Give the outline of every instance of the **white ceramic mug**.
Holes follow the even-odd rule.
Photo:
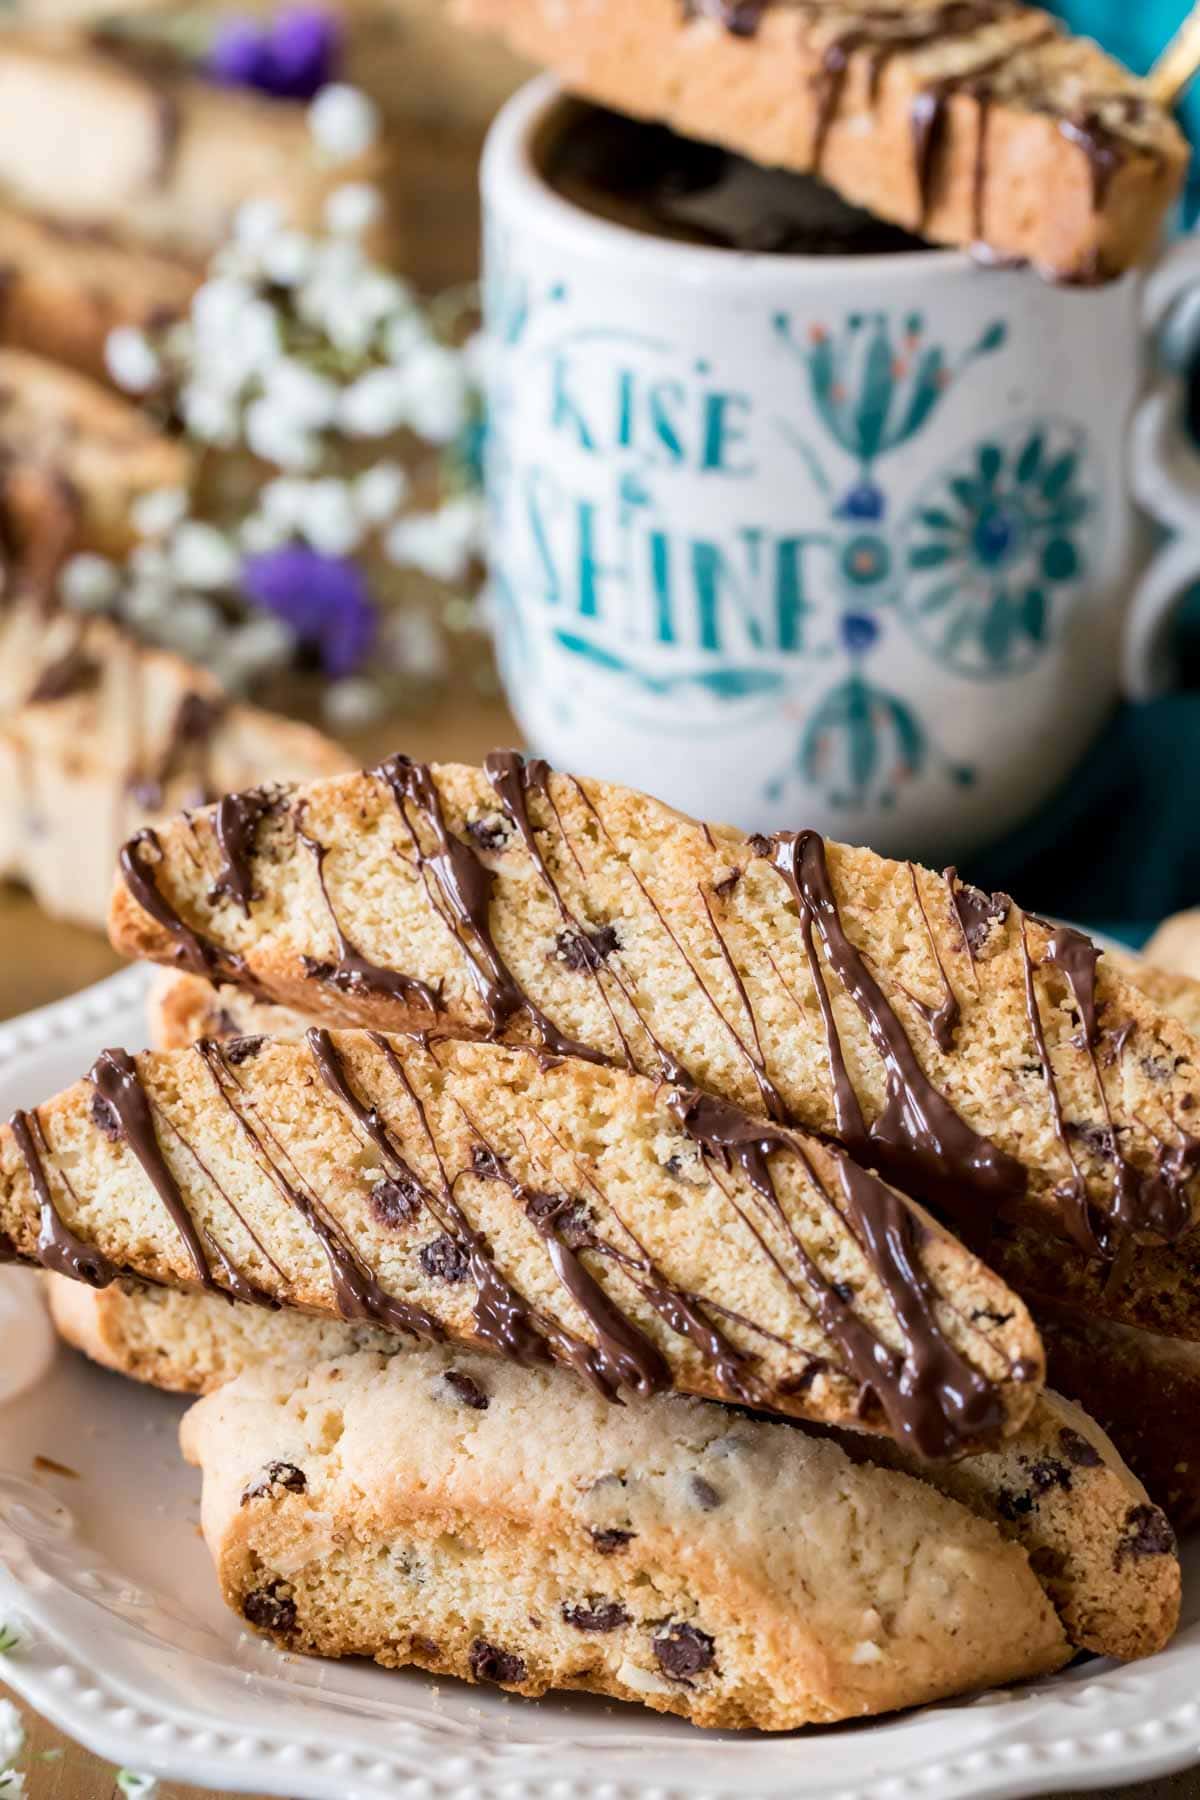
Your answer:
[[[798,823],[904,854],[959,855],[1022,821],[1070,774],[1122,690],[1143,695],[1161,681],[1162,639],[1175,598],[1200,571],[1200,548],[1154,561],[1132,490],[1195,534],[1200,475],[1183,476],[1169,392],[1147,393],[1146,284],[1136,275],[1094,291],[1053,287],[1026,271],[986,271],[958,251],[836,256],[755,255],[660,238],[612,223],[563,199],[540,175],[532,148],[560,94],[546,78],[523,88],[495,121],[484,158],[491,600],[505,690],[531,746],[560,766],[649,788],[688,811],[758,829]],[[1150,279],[1150,302],[1158,313],[1200,277],[1199,246],[1188,244]]]

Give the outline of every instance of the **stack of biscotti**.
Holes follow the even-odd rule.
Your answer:
[[[116,945],[173,971],[157,1002],[158,1052],[106,1051],[78,1086],[13,1121],[0,1138],[0,1235],[9,1255],[52,1272],[59,1327],[100,1361],[161,1385],[209,1395],[187,1419],[185,1450],[205,1471],[204,1523],[226,1598],[248,1622],[294,1650],[372,1655],[534,1693],[583,1686],[708,1723],[778,1728],[878,1711],[1058,1666],[1077,1648],[1136,1657],[1167,1641],[1178,1613],[1179,1571],[1170,1524],[1093,1420],[1045,1390],[1040,1333],[1003,1269],[1026,1244],[1067,1261],[1186,1253],[1198,1196],[1192,1145],[1169,1127],[1200,1087],[1187,1033],[1073,934],[944,876],[795,833],[760,839],[688,820],[643,795],[563,775],[504,751],[478,769],[390,760],[371,772],[252,789],[138,835],[123,848],[110,925]],[[1067,1125],[1109,1129],[1099,1149]]]
[[[341,181],[374,178],[383,152],[374,150],[353,164],[321,165],[311,152],[303,106],[212,84],[129,41],[72,29],[7,29],[0,41],[0,256],[5,272],[0,305],[0,342],[35,351],[102,378],[106,336],[117,325],[158,326],[183,313],[210,257],[224,242],[239,204],[250,198],[273,201],[301,230],[317,226],[329,188]],[[391,227],[381,225],[376,251],[392,250]]]
[[[820,176],[848,200],[933,242],[975,247],[992,260],[1028,262],[1059,281],[1094,282],[1114,277],[1152,251],[1188,163],[1185,140],[1168,113],[1132,74],[1040,9],[1009,0],[607,0],[457,0],[457,14],[466,23],[499,33],[516,51],[550,67],[569,92],[729,148],[763,164]]]

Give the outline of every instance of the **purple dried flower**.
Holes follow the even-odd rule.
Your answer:
[[[374,641],[377,617],[363,568],[351,559],[328,556],[298,543],[247,558],[242,566],[242,589],[251,603],[289,624],[301,643],[318,651],[324,672],[335,680],[350,674],[362,664]]]
[[[230,16],[220,22],[206,65],[210,77],[223,84],[250,87],[278,98],[308,100],[336,76],[342,49],[341,25],[335,16],[318,7],[295,6],[282,9],[267,23],[243,16]]]

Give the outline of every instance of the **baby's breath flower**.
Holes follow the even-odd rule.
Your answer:
[[[365,183],[346,183],[332,191],[326,200],[324,212],[325,222],[329,230],[339,236],[359,237],[373,225],[381,214],[383,202],[381,192],[375,187]]]
[[[305,429],[322,429],[332,424],[336,414],[339,398],[338,385],[295,359],[284,358],[271,367],[266,378],[265,398],[295,424]]]
[[[305,279],[312,265],[313,255],[312,240],[298,230],[283,231],[268,239],[261,249],[260,262],[263,274],[272,282],[282,287],[292,287]]]
[[[239,558],[230,540],[214,525],[199,521],[187,521],[177,529],[171,543],[171,572],[178,582],[205,591],[214,591],[230,587],[236,582],[239,566]]]
[[[339,421],[343,429],[352,436],[372,437],[389,435],[405,423],[408,415],[408,380],[404,371],[393,368],[376,368],[360,376],[343,391],[339,406]]]
[[[25,1740],[25,1735],[20,1716],[14,1704],[6,1699],[0,1699],[0,1767],[14,1763],[20,1754]]]
[[[158,537],[167,535],[183,520],[188,510],[188,496],[183,488],[164,488],[151,491],[137,497],[131,505],[130,516],[135,530],[143,537]]]
[[[346,556],[357,548],[362,536],[362,523],[355,509],[350,488],[347,482],[330,477],[311,482],[300,528],[307,541],[316,549],[329,556]]]
[[[379,718],[383,709],[384,696],[375,684],[363,678],[351,677],[332,683],[322,695],[322,712],[327,723],[336,728],[351,730],[367,726]]]
[[[386,661],[397,670],[412,676],[432,679],[445,672],[446,655],[442,639],[428,614],[411,610],[401,610],[390,616],[385,628],[383,651]]]
[[[372,526],[383,523],[392,517],[406,498],[409,487],[407,475],[401,466],[392,462],[380,461],[357,477],[353,485],[354,502],[361,518]]]
[[[290,526],[264,512],[249,515],[238,527],[238,540],[240,548],[248,554],[258,554],[274,549],[287,542],[292,533]]]
[[[171,602],[168,590],[154,585],[133,584],[121,597],[120,606],[121,615],[130,625],[155,635],[169,609]]]
[[[180,407],[188,433],[199,442],[221,448],[232,448],[238,438],[238,415],[236,405],[227,394],[195,382],[190,382],[181,390]]]
[[[198,595],[183,595],[175,598],[163,615],[159,634],[163,643],[183,655],[193,659],[202,659],[214,646],[220,630],[220,619],[215,609]]]
[[[235,241],[247,249],[258,250],[269,240],[282,230],[284,223],[283,210],[277,201],[264,198],[252,198],[240,204],[234,218],[233,229]]]
[[[285,622],[275,617],[259,615],[231,631],[225,641],[225,651],[239,675],[246,676],[285,666],[295,648],[295,637]]]
[[[436,579],[451,582],[463,579],[479,544],[481,521],[479,504],[473,496],[463,496],[449,502],[436,511],[404,517],[391,527],[386,540],[387,553],[395,564],[417,568]]]
[[[131,326],[116,327],[108,335],[105,346],[105,361],[109,373],[118,386],[131,394],[144,394],[153,388],[161,376],[162,368],[159,356],[145,333]]]
[[[103,610],[114,600],[119,586],[118,574],[113,564],[106,558],[94,553],[80,553],[67,560],[60,577],[59,590],[65,604],[73,610],[83,612]]]
[[[350,161],[364,154],[378,135],[378,112],[373,102],[360,90],[344,83],[331,83],[317,93],[308,110],[309,127],[318,148],[329,161]]]
[[[252,452],[264,461],[288,470],[302,472],[314,470],[320,463],[320,442],[313,433],[305,429],[265,398],[259,398],[246,409],[244,421],[246,441]]]
[[[461,429],[466,417],[467,387],[460,359],[448,349],[431,341],[411,355],[404,370],[407,422],[417,434],[437,444],[451,443]]]

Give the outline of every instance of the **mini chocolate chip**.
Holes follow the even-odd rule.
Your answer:
[[[253,1590],[243,1598],[242,1613],[249,1623],[272,1634],[289,1635],[295,1630],[297,1616],[295,1603],[292,1599],[279,1593],[280,1583],[276,1581],[267,1586]]]
[[[378,1182],[372,1189],[369,1198],[372,1212],[377,1222],[385,1227],[396,1229],[411,1222],[421,1210],[420,1188],[414,1177],[387,1177]]]
[[[502,1161],[490,1147],[482,1143],[476,1143],[472,1150],[472,1171],[483,1179],[502,1179]]]
[[[1035,1461],[1030,1467],[1030,1481],[1035,1494],[1045,1494],[1057,1486],[1065,1492],[1070,1491],[1072,1483],[1071,1471],[1064,1463],[1052,1458],[1045,1458]]]
[[[265,1496],[278,1487],[297,1494],[307,1491],[307,1481],[304,1472],[294,1464],[282,1461],[272,1461],[265,1468],[261,1476],[244,1490],[241,1501],[242,1506],[252,1499]]]
[[[1028,1492],[1018,1494],[1009,1489],[999,1488],[996,1493],[995,1506],[1001,1517],[1013,1523],[1034,1510],[1035,1502],[1033,1495]]]
[[[622,1552],[637,1534],[631,1531],[617,1528],[597,1528],[593,1527],[588,1529],[594,1545],[599,1554],[607,1556]]]
[[[265,1041],[265,1037],[261,1034],[235,1037],[224,1045],[224,1055],[226,1060],[233,1065],[239,1065],[257,1055]]]
[[[1012,1312],[1000,1313],[985,1307],[972,1309],[970,1316],[972,1323],[981,1323],[985,1322],[1001,1328],[1013,1318]]]
[[[1080,1143],[1090,1153],[1099,1160],[1108,1160],[1112,1153],[1112,1136],[1109,1127],[1095,1122],[1069,1121],[1066,1126],[1067,1133],[1074,1140]]]
[[[620,947],[620,939],[614,926],[606,924],[593,929],[581,931],[571,928],[559,932],[555,944],[557,958],[572,972],[595,971]]]
[[[702,1476],[692,1474],[690,1482],[692,1495],[696,1502],[703,1510],[709,1511],[718,1509],[723,1503],[723,1497],[716,1488]]]
[[[735,867],[725,875],[713,883],[713,892],[722,899],[727,898],[741,878],[741,868]]]
[[[1141,1058],[1139,1066],[1148,1079],[1159,1083],[1168,1081],[1172,1072],[1171,1067],[1163,1059],[1147,1055]]]
[[[1059,1579],[1065,1573],[1067,1560],[1064,1553],[1048,1545],[1040,1545],[1029,1551],[1029,1560],[1030,1566],[1035,1575],[1044,1580]]]
[[[834,1282],[831,1290],[838,1300],[844,1303],[848,1303],[853,1299],[854,1289],[850,1284],[843,1282]]]
[[[478,847],[488,852],[495,852],[507,845],[510,835],[507,823],[499,815],[491,814],[466,822],[465,827],[466,833]]]
[[[803,1369],[798,1372],[781,1377],[776,1385],[779,1392],[786,1395],[796,1395],[806,1393],[821,1373],[825,1371],[829,1365],[824,1358],[813,1356]]]
[[[1059,1431],[1059,1443],[1062,1451],[1069,1461],[1077,1467],[1097,1467],[1102,1465],[1103,1459],[1100,1453],[1088,1439],[1071,1428],[1065,1427]]]
[[[665,1162],[664,1167],[668,1173],[677,1178],[682,1175],[684,1164],[678,1153],[672,1153]]]
[[[1129,1508],[1124,1522],[1126,1534],[1119,1542],[1114,1553],[1114,1568],[1119,1571],[1127,1557],[1137,1560],[1153,1556],[1174,1554],[1176,1547],[1175,1535],[1165,1515],[1158,1507],[1148,1504],[1142,1504]]]
[[[750,848],[757,857],[767,857],[771,855],[774,847],[773,840],[764,834],[756,833],[751,836],[748,841]]]
[[[440,1657],[440,1647],[437,1642],[421,1634],[414,1634],[410,1639],[410,1648],[418,1656],[428,1659]]]
[[[469,1263],[466,1251],[450,1236],[442,1235],[421,1247],[419,1254],[420,1266],[429,1277],[451,1284],[457,1284],[466,1280],[469,1273]]]
[[[576,1629],[585,1632],[608,1633],[630,1623],[631,1616],[620,1602],[607,1600],[597,1600],[582,1604],[571,1605],[564,1603],[561,1610],[564,1621]]]
[[[714,1639],[700,1628],[684,1622],[675,1622],[652,1640],[652,1646],[657,1660],[664,1673],[673,1679],[684,1681],[709,1669],[714,1661]]]
[[[222,1039],[239,1036],[240,1024],[231,1011],[223,1005],[209,1011],[206,1015],[206,1024],[209,1029],[209,1035]]]
[[[455,1369],[445,1371],[444,1379],[464,1405],[475,1410],[486,1410],[490,1405],[489,1397],[470,1375]]]
[[[502,1684],[515,1684],[525,1680],[527,1671],[524,1659],[517,1654],[503,1650],[482,1638],[475,1638],[469,1647],[468,1662],[471,1673],[474,1679]]]
[[[94,1092],[90,1106],[90,1115],[94,1124],[109,1140],[116,1141],[121,1137],[121,1129],[119,1117],[113,1105],[98,1092]]]
[[[594,1241],[591,1229],[593,1216],[583,1201],[562,1194],[536,1193],[529,1196],[526,1202],[526,1212],[536,1223],[552,1228],[554,1235],[569,1248],[576,1250],[587,1248]]]

